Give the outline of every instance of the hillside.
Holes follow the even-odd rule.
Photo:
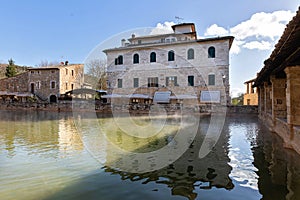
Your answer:
[[[6,78],[5,74],[6,70],[6,68],[8,64],[1,64],[0,62],[0,79]],[[17,70],[17,74],[24,72],[29,67],[24,66],[20,66],[16,65]]]

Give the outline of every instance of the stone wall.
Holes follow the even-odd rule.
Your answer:
[[[74,111],[85,112],[87,111],[92,112],[101,112],[105,113],[116,112],[127,112],[129,111],[135,113],[149,113],[149,110],[154,109],[153,104],[118,104],[120,105],[103,104],[99,102],[82,100],[76,101],[60,101],[57,103],[35,102],[28,102],[24,103],[20,102],[9,102],[0,104],[0,110],[42,110],[62,112],[70,112]],[[257,114],[258,112],[257,106],[230,106],[226,107],[212,104],[194,105],[167,104],[166,104],[161,104],[158,106],[168,112],[187,112],[205,114],[218,113],[222,113],[227,112],[228,115],[237,114]]]
[[[258,94],[256,93],[245,93],[244,96],[244,100],[243,105],[258,105]]]
[[[57,97],[59,94],[59,69],[57,68],[39,68],[33,69],[35,68],[31,69],[27,72],[29,77],[28,85],[30,91],[31,91],[33,86],[34,93],[33,91],[33,93],[39,96],[39,98],[43,99],[44,100],[48,100],[51,95],[55,95]],[[51,85],[53,81],[55,85]]]
[[[0,79],[0,91],[13,92],[28,92],[28,74],[29,73],[26,72],[22,73],[13,77],[8,78]]]
[[[249,105],[245,105],[243,106],[228,106],[227,109],[227,113],[230,114],[253,114],[258,115],[258,106]]]

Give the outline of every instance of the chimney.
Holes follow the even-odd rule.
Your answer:
[[[126,40],[124,39],[122,39],[121,42],[121,46],[124,47],[125,47]]]

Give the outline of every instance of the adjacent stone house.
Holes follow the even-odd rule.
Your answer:
[[[29,81],[27,72],[23,72],[23,73],[17,75],[13,77],[8,78],[0,79],[0,100],[5,101],[10,101],[18,99],[23,102],[27,101],[28,98],[33,97],[33,94],[28,91],[28,83]]]
[[[108,90],[110,94],[106,98],[114,98],[125,97],[131,102],[137,102],[148,103],[153,101],[167,103],[173,102],[178,103],[187,100],[196,103],[214,103],[222,105],[226,105],[230,103],[229,90],[229,53],[234,37],[230,36],[200,39],[197,39],[195,27],[193,23],[178,24],[173,26],[173,33],[167,34],[141,36],[137,37],[133,33],[131,38],[121,40],[121,47],[108,49],[104,50],[107,56]]]
[[[82,88],[84,83],[84,73],[82,64],[75,64],[69,65],[65,64],[58,66],[48,67],[30,68],[25,72],[14,77],[2,79],[0,81],[0,95],[4,98],[10,97],[8,98],[18,99],[19,96],[26,97],[31,97],[35,96],[39,99],[43,101],[56,102],[58,97],[62,94],[74,89]]]
[[[290,21],[272,53],[268,59],[264,62],[264,66],[257,76],[254,86],[256,86],[258,90],[259,102],[259,115],[267,124],[270,129],[279,134],[283,139],[286,147],[292,148],[300,154],[300,89],[300,40],[300,6],[295,17]]]

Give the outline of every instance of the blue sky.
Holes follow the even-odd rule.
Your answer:
[[[256,73],[263,67],[263,61],[267,59],[287,23],[296,13],[300,2],[296,0],[219,0],[215,1],[191,0],[165,0],[161,1],[115,0],[106,1],[102,0],[53,0],[49,1],[31,0],[22,1],[18,0],[0,0],[0,25],[1,29],[0,40],[0,63],[6,63],[9,58],[15,59],[16,64],[34,66],[45,60],[50,61],[63,61],[67,60],[71,63],[83,63],[85,59],[95,47],[112,36],[130,30],[145,27],[156,27],[159,22],[163,26],[167,26],[167,22],[176,22],[175,16],[182,17],[184,22],[193,22],[196,26],[197,34],[202,37],[209,37],[215,35],[231,35],[236,37],[235,46],[230,56],[230,77],[231,91],[234,96],[239,91],[244,92],[244,81],[255,77]]]

